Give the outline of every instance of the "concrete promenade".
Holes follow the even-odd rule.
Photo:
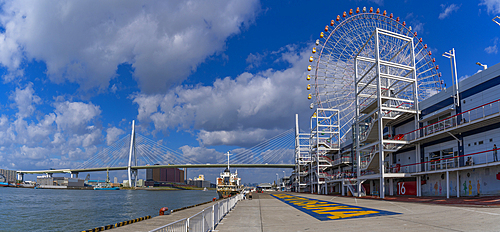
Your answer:
[[[353,231],[437,231],[500,231],[500,207],[496,206],[484,207],[484,206],[456,205],[436,204],[394,201],[378,200],[362,198],[328,196],[322,195],[300,194],[288,192],[289,195],[321,200],[323,204],[327,202],[337,203],[341,206],[327,208],[355,209],[357,207],[364,207],[365,212],[373,212],[382,211],[394,213],[385,215],[364,217],[355,217],[333,220],[320,220],[313,215],[322,216],[325,211],[306,204],[302,204],[316,212],[310,213],[296,208],[282,201],[277,199],[270,195],[278,192],[271,193],[253,194],[253,199],[239,202],[234,209],[224,218],[216,229],[221,232],[238,231]]]
[[[120,232],[120,231],[124,232],[149,231],[160,227],[170,223],[181,219],[188,218],[198,213],[204,209],[211,206],[218,202],[212,202],[194,207],[175,212],[169,215],[161,215],[163,216],[152,215],[151,214],[152,218],[147,220],[142,221],[120,227],[111,229],[114,232]]]

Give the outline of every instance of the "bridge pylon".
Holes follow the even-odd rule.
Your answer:
[[[127,169],[128,175],[129,186],[135,188],[138,174],[138,170],[136,169],[132,169],[132,166],[137,166],[137,157],[135,151],[135,120],[133,120],[132,123],[132,128],[130,145],[129,156],[129,160]]]

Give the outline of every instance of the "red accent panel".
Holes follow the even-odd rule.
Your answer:
[[[397,195],[417,195],[416,186],[416,181],[407,181],[405,182],[398,182],[397,185]]]

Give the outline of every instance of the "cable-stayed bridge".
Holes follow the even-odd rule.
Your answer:
[[[77,176],[81,172],[109,171],[116,170],[127,170],[129,182],[134,186],[137,179],[137,173],[140,169],[163,168],[216,168],[227,167],[228,163],[228,154],[224,155],[220,154],[212,155],[208,157],[196,156],[200,154],[184,154],[180,152],[163,145],[161,141],[155,141],[135,132],[134,121],[132,124],[132,133],[109,145],[77,167],[64,169],[39,170],[27,171],[18,171],[18,179],[22,180],[24,174],[43,174],[64,173],[70,173],[72,177]],[[231,167],[249,168],[294,168],[294,163],[295,133],[294,129],[290,129],[272,138],[262,142],[250,148],[242,148],[234,149],[229,156],[230,164]]]

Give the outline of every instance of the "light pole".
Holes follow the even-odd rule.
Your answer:
[[[500,27],[500,17],[498,16],[497,16],[493,18],[492,21],[499,25]]]
[[[286,186],[285,185],[285,176],[286,174],[284,170],[283,172],[284,174],[282,184],[283,191],[285,191]]]
[[[451,48],[453,49],[449,51],[444,53],[442,56],[450,59],[451,68],[452,80],[453,81],[454,79],[455,85],[455,91],[456,95],[455,98],[455,102],[456,106],[459,106],[460,104],[458,82],[456,65],[455,52],[454,48]]]
[[[278,177],[279,179],[278,173],[276,173],[276,186],[278,186]]]
[[[476,62],[476,64],[483,67],[483,70],[486,70],[487,69],[487,65],[483,64],[479,62]]]

